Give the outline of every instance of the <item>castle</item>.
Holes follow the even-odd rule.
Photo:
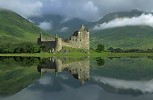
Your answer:
[[[88,50],[89,48],[89,31],[82,25],[81,24],[81,28],[77,31],[74,32],[71,37],[67,38],[68,39],[63,39],[59,37],[56,35],[55,38],[50,37],[44,38],[43,38],[41,33],[40,36],[37,41],[38,45],[45,45],[46,47],[46,51],[60,51],[64,46],[66,47],[79,48]]]

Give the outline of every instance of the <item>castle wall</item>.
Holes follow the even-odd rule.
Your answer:
[[[41,45],[45,45],[46,46],[46,50],[44,51],[50,51],[51,48],[55,49],[56,45],[56,42],[54,41],[41,41]]]
[[[63,46],[68,46],[69,47],[76,48],[89,49],[89,31],[88,33],[81,35],[76,36],[72,36],[65,42],[64,40],[62,43]]]

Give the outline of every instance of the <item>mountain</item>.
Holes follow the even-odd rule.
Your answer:
[[[50,14],[46,15],[48,14],[45,15],[32,17],[28,18],[37,25],[38,25],[39,27],[40,23],[45,22],[47,22],[51,24],[53,26],[49,29],[51,30],[46,31],[54,35],[57,34],[61,37],[65,38],[70,36],[73,32],[80,28],[81,24],[83,24],[88,27],[92,26],[93,24],[90,22],[77,18],[70,19],[66,19],[63,17],[59,15],[48,15]]]
[[[91,45],[92,47],[96,47],[95,43],[96,44],[97,44],[101,43],[104,44],[106,48],[112,47],[117,48],[125,48],[129,49],[133,48],[144,49],[153,48],[153,27],[152,27],[145,25],[139,25],[135,26],[125,26],[113,28],[111,28],[100,30],[92,30],[91,39]],[[102,23],[111,21],[117,17],[118,18],[125,18],[137,17],[143,14],[149,14],[149,12],[145,12],[136,10],[131,10],[133,11],[123,12],[112,13],[105,16],[103,18],[96,22],[95,26],[98,25],[102,24]]]
[[[14,12],[8,10],[2,9],[0,9],[0,44],[16,44],[24,42],[31,42],[36,43],[40,32],[41,32],[41,29],[29,21],[18,14]]]

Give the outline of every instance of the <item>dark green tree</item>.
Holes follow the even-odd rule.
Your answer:
[[[97,47],[96,51],[99,52],[105,51],[104,50],[104,45],[102,44],[98,44]]]

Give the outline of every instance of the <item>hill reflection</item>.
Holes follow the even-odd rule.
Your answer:
[[[88,58],[72,59],[63,59],[45,58],[45,59],[34,57],[0,57],[0,82],[1,80],[0,87],[0,95],[11,95],[16,93],[20,91],[28,86],[33,83],[41,77],[42,73],[43,74],[47,72],[55,72],[56,74],[60,72],[65,71],[69,72],[73,77],[77,79],[83,84],[88,80],[89,80],[89,70],[90,70],[89,66],[89,62]],[[40,75],[39,73],[41,73],[41,75]]]

